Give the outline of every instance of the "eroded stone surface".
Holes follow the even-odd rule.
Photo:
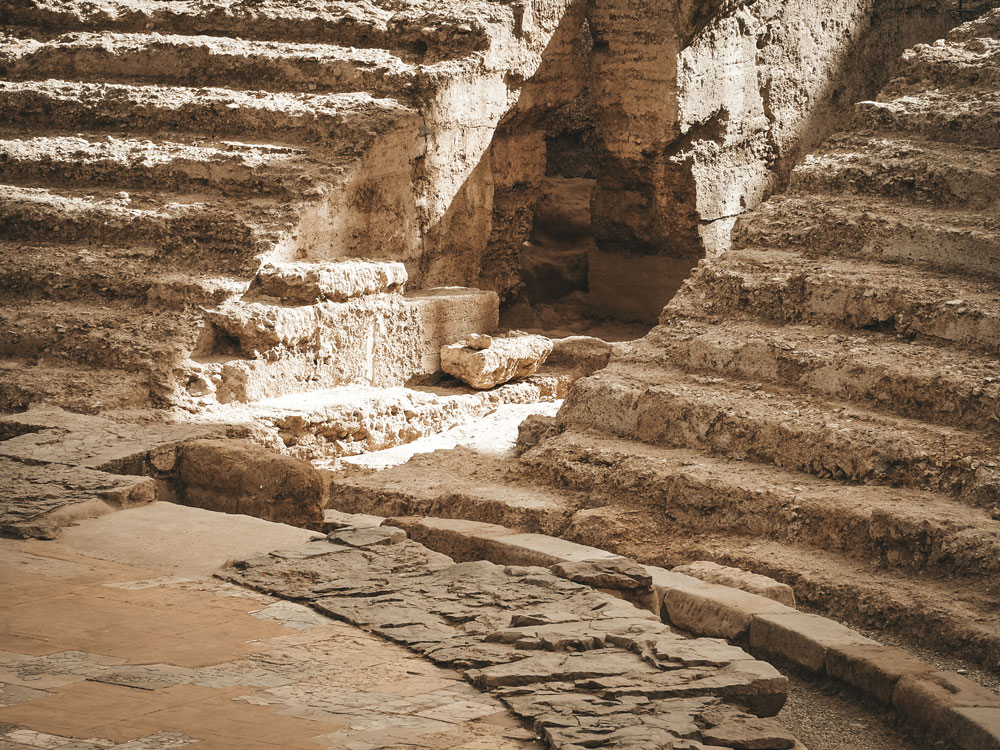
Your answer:
[[[672,568],[673,572],[684,574],[712,583],[716,583],[740,589],[769,598],[791,607],[795,606],[794,590],[788,585],[781,583],[769,577],[732,567],[720,565],[710,561],[697,561]]]
[[[544,568],[505,567],[486,562],[458,563],[409,540],[363,548],[323,543],[234,563],[225,577],[260,590],[309,603],[320,612],[361,626],[423,654],[439,664],[465,669],[468,680],[501,698],[516,713],[533,721],[553,747],[588,746],[629,747],[654,735],[665,740],[699,739],[699,720],[711,707],[730,706],[735,716],[772,715],[783,705],[787,681],[768,665],[754,660],[741,650],[710,639],[689,639],[675,634],[654,615],[608,595],[557,576]],[[346,544],[371,532],[341,530]]]
[[[552,351],[552,342],[544,336],[524,335],[493,338],[491,344],[484,348],[477,343],[476,347],[470,347],[464,341],[443,347],[441,351],[441,366],[445,372],[478,389],[488,389],[514,379],[527,377],[535,373]]]

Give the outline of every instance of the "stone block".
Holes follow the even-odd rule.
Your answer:
[[[303,460],[275,454],[269,450],[241,441],[221,439],[191,441],[183,446],[174,483],[178,501],[182,504],[216,511],[248,515],[270,521],[299,526],[317,526],[322,524],[326,497],[325,484],[319,471]]]
[[[484,546],[487,559],[499,564],[519,566],[535,566],[548,567],[564,562],[582,562],[592,560],[605,560],[618,558],[618,556],[606,551],[545,535],[526,533],[496,537],[485,540]]]
[[[957,745],[964,750],[1000,750],[1000,707],[956,707],[952,709],[953,719],[950,736]]]
[[[863,646],[873,647],[880,645],[833,620],[810,614],[791,611],[783,613],[760,613],[754,615],[750,628],[750,643],[752,647],[782,656],[814,672],[825,673],[827,654],[831,650],[845,650],[852,647]]]
[[[698,635],[705,635],[733,640],[743,637],[749,632],[752,619],[759,614],[783,614],[796,612],[773,600],[740,590],[705,582],[692,577],[658,568],[646,566],[652,577],[653,587],[662,598],[663,606],[662,617],[678,627]]]
[[[445,346],[441,351],[441,366],[444,371],[477,389],[488,389],[514,379],[529,377],[535,373],[552,351],[552,342],[544,336],[522,335],[494,339],[488,347],[471,347],[463,341]]]
[[[827,674],[843,681],[873,696],[886,705],[890,705],[895,687],[899,680],[906,675],[917,675],[934,671],[934,667],[912,656],[901,649],[883,646],[877,645],[851,645],[844,647],[835,647],[828,649],[825,661],[825,667]]]
[[[420,370],[424,373],[434,373],[440,371],[440,349],[445,345],[459,340],[472,333],[491,333],[497,329],[499,318],[499,298],[495,292],[459,287],[439,287],[406,294],[405,301],[413,310],[418,320],[422,334]]]
[[[908,675],[899,680],[892,694],[892,705],[901,717],[929,729],[932,734],[951,740],[964,750],[994,750],[1000,746],[1000,696],[971,680],[952,672],[933,671],[928,673]]]
[[[253,297],[262,295],[276,298],[287,304],[310,305],[325,300],[342,302],[353,297],[384,292],[402,292],[407,280],[407,273],[403,263],[391,261],[373,261],[358,259],[347,259],[337,262],[291,263],[266,264],[258,272],[250,287],[249,294]]]
[[[709,561],[696,561],[671,569],[677,573],[682,573],[709,582],[736,588],[771,599],[790,607],[795,607],[794,591],[789,585],[781,583],[771,578],[734,567],[725,566]]]
[[[510,535],[510,529],[504,526],[468,520],[431,517],[396,517],[386,521],[391,525],[405,530],[412,539],[436,551],[447,555],[458,562],[466,562],[487,559],[486,541],[490,539]]]

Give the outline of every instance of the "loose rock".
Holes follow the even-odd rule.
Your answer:
[[[534,374],[552,351],[552,342],[546,337],[534,335],[524,335],[493,339],[491,345],[484,349],[472,348],[463,341],[443,347],[441,351],[442,370],[477,389],[487,389],[514,379],[527,377]],[[482,342],[476,340],[477,346]]]

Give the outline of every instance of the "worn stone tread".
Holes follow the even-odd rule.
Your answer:
[[[807,258],[797,253],[780,250],[740,249],[730,251],[721,259],[702,262],[699,273],[686,282],[688,291],[673,299],[666,315],[682,314],[697,318],[754,318],[777,322],[831,325],[909,335],[929,336],[993,354],[1000,349],[1000,285],[988,279],[936,272],[927,269],[835,258]]]
[[[667,317],[646,339],[658,349],[646,347],[644,354],[670,361],[688,371],[706,374],[715,372],[739,379],[771,382],[821,393],[836,399],[854,401],[907,418],[950,425],[963,429],[993,431],[1000,427],[1000,358],[983,353],[973,353],[954,346],[873,331],[806,325],[776,325],[757,320],[701,321],[688,317]]]
[[[329,151],[346,155],[364,153],[380,135],[393,130],[408,130],[415,134],[419,126],[417,114],[410,108],[390,99],[376,98],[364,93],[320,94],[231,90],[226,88],[143,85],[46,80],[42,81],[0,81],[0,118],[10,127],[37,125],[35,112],[46,111],[45,128],[77,131],[95,128],[124,128],[131,134],[160,132],[166,130],[182,132],[278,139],[278,143],[296,144],[327,141]]]
[[[410,96],[417,82],[415,67],[386,50],[274,41],[257,41],[215,36],[138,33],[80,32],[45,41],[0,37],[0,75],[11,80],[34,80],[47,78],[85,81],[97,79],[109,82],[215,86],[260,90],[329,93],[366,92],[374,96]]]
[[[152,28],[162,32],[193,34],[225,32],[232,36],[253,39],[332,43],[361,48],[376,47],[431,54],[435,58],[461,57],[489,46],[487,24],[503,19],[493,4],[481,1],[466,4],[460,13],[454,7],[427,0],[402,6],[383,0],[362,3],[332,0],[315,7],[285,0],[223,0],[207,7],[193,0],[175,0],[150,6],[136,5],[125,0],[103,0],[99,3],[53,0],[11,0],[7,13],[11,23],[49,34],[66,31],[107,30],[141,32]],[[433,11],[436,18],[428,24],[427,14]]]
[[[281,219],[289,217],[276,207],[257,209],[220,200],[201,194],[173,194],[166,201],[161,194],[144,192],[115,192],[110,189],[63,189],[58,192],[37,188],[0,185],[0,237],[8,240],[21,239],[67,243],[119,244],[129,239],[141,245],[156,244],[188,253],[194,244],[202,252],[214,251],[226,255],[239,247],[245,260],[271,249],[283,237]]]
[[[942,492],[987,507],[997,502],[999,486],[994,436],[873,412],[860,406],[792,390],[689,374],[658,365],[643,371],[641,362],[614,362],[606,369],[578,383],[569,395],[558,418],[560,423],[580,430],[593,429],[654,444],[701,450],[739,460],[749,459],[823,477],[870,484],[883,484]]]
[[[855,108],[855,126],[915,135],[951,142],[996,148],[1000,146],[1000,95],[995,90],[971,91],[961,88],[928,90],[921,88],[911,93],[902,95],[889,101],[867,101],[858,103]]]
[[[108,132],[67,135],[46,135],[30,136],[9,132],[0,137],[0,182],[27,187],[82,186],[107,186],[144,191],[157,189],[180,193],[214,193],[244,197],[267,195],[285,199],[313,189],[325,179],[336,179],[342,168],[336,163],[325,165],[306,158],[303,149],[269,144],[219,140],[214,141],[196,137],[163,139],[136,138]]]
[[[690,450],[665,448],[592,434],[567,431],[526,452],[522,457],[529,474],[581,493],[581,508],[601,503],[656,508],[675,521],[699,532],[741,534],[748,538],[806,544],[904,570],[927,570],[942,575],[961,575],[967,579],[994,577],[1000,570],[1000,521],[992,519],[988,511],[967,507],[943,495],[881,486],[849,486],[762,464],[714,457]]]
[[[43,300],[66,301],[72,300],[144,302],[154,308],[182,309],[194,305],[213,306],[246,289],[248,282],[244,275],[224,272],[218,264],[205,259],[184,258],[184,262],[155,248],[26,243],[16,242],[0,242],[0,287],[8,304]]]
[[[330,478],[330,506],[342,511],[386,516],[435,516],[445,518],[466,518],[508,526],[520,530],[557,534],[563,529],[576,508],[573,498],[562,495],[554,489],[519,481],[503,461],[489,461],[469,449],[458,448],[452,451],[417,455],[404,464],[375,473],[359,472],[341,472]]]
[[[114,369],[106,366],[89,368],[85,371],[73,362],[40,363],[32,359],[5,358],[0,358],[0,412],[19,411],[38,401],[55,404],[76,412],[107,412],[140,410],[147,407],[151,398],[152,386],[148,373]]]
[[[918,137],[903,137],[888,133],[848,132],[832,136],[819,151],[809,155],[794,169],[790,178],[789,192],[802,195],[824,193],[867,195],[905,200],[924,205],[972,210],[982,210],[995,204],[1000,193],[1000,158],[994,149],[932,140]]]
[[[0,311],[0,324],[6,335],[0,339],[0,356],[7,358],[25,358],[42,359],[48,364],[75,362],[92,366],[136,372],[149,371],[151,361],[157,362],[160,376],[166,378],[175,363],[187,352],[193,350],[197,329],[192,325],[191,312],[165,311],[157,315],[139,316],[135,309],[121,303],[96,305],[83,302],[63,302],[39,301],[15,307],[3,307]]]
[[[733,239],[742,248],[795,249],[810,258],[847,257],[891,263],[918,264],[944,271],[1000,278],[1000,216],[973,207],[947,208],[913,205],[892,198],[802,192],[774,197],[737,223]]]

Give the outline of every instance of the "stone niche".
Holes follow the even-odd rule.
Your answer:
[[[939,0],[590,0],[586,18],[593,43],[588,85],[594,112],[598,159],[591,209],[596,247],[590,257],[589,292],[596,314],[652,322],[700,258],[726,250],[736,216],[760,203],[781,184],[802,153],[850,120],[854,102],[870,98],[889,77],[894,60],[907,46],[941,37],[954,21]]]

